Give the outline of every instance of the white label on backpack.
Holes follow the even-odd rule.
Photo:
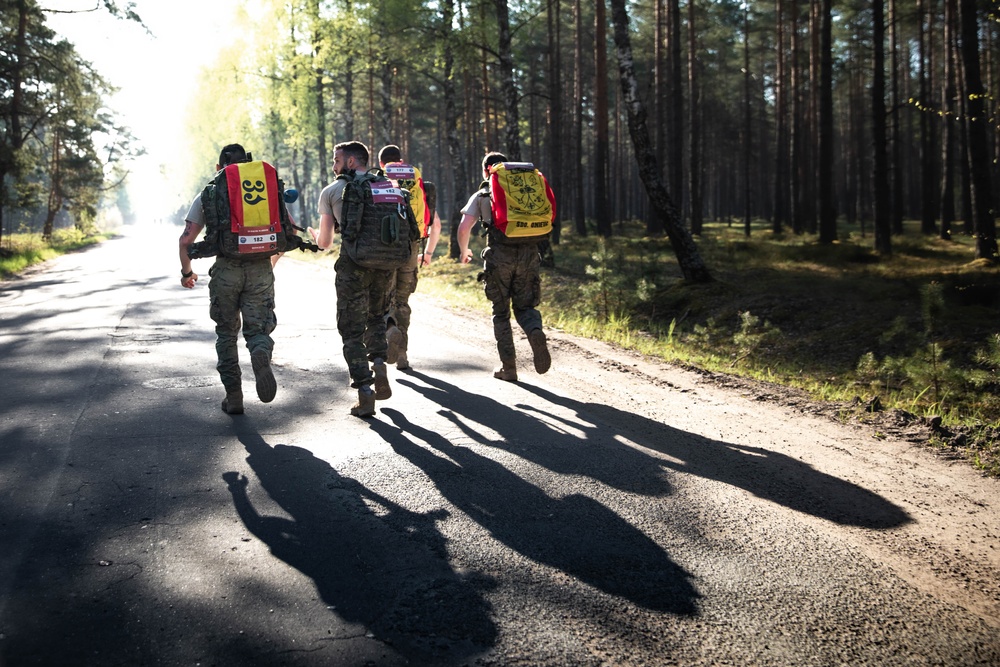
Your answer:
[[[415,180],[416,176],[415,168],[409,165],[393,164],[388,164],[385,169],[385,177],[394,180]]]
[[[273,234],[253,235],[238,235],[238,242],[240,246],[248,245],[267,244],[271,244],[276,243],[277,235],[272,233]]]
[[[371,190],[374,203],[404,204],[405,200],[402,193],[402,190],[396,187],[388,186],[380,186],[372,185]]]

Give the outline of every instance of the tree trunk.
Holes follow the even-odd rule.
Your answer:
[[[486,15],[487,4],[483,3],[480,7],[483,46],[481,50],[481,64],[483,115],[483,126],[485,134],[483,144],[487,150],[495,150],[499,147],[495,144],[495,138],[492,123],[491,98],[492,94],[489,77],[488,51],[485,45],[489,43],[485,35]]]
[[[897,235],[903,233],[904,186],[900,112],[901,114],[901,103],[900,78],[902,77],[900,51],[900,18],[897,0],[889,0],[889,12],[890,48],[891,62],[890,66],[891,78],[891,148],[891,214],[890,221],[892,232]]]
[[[786,204],[788,189],[788,154],[786,92],[786,73],[784,19],[784,0],[776,0],[775,38],[776,46],[776,68],[774,86],[775,129],[774,194],[774,208],[772,216],[772,233],[777,234],[782,233],[787,211]]]
[[[374,143],[375,139],[376,116],[375,111],[375,68],[371,66],[367,68],[368,88],[368,127],[367,138],[364,142],[370,147]],[[369,62],[374,62],[374,56],[371,43],[374,39],[374,36],[370,35],[368,56]]]
[[[803,147],[803,156],[806,169],[802,183],[802,211],[805,217],[805,230],[811,234],[817,232],[817,200],[819,196],[819,179],[818,158],[820,140],[819,117],[821,82],[820,68],[821,39],[822,33],[820,17],[821,0],[811,0],[809,19],[809,62],[807,119],[805,125],[807,135]]]
[[[607,22],[605,0],[595,0],[595,143],[593,171],[596,187],[593,188],[596,223],[598,234],[605,237],[611,236],[612,229],[607,196],[608,180],[609,146],[607,72],[607,35],[606,30]]]
[[[461,212],[467,201],[469,193],[465,192],[469,181],[465,157],[458,129],[458,114],[454,78],[454,40],[452,33],[454,18],[454,0],[441,0],[443,56],[443,90],[445,113],[445,132],[452,169],[452,178],[451,189],[454,203],[448,224],[449,234],[449,258],[458,259],[460,254],[457,236],[457,229],[462,216]]]
[[[873,80],[871,92],[872,106],[873,157],[874,223],[875,249],[878,254],[888,256],[892,254],[888,162],[886,139],[885,72],[885,49],[884,0],[872,0],[873,22]]]
[[[969,141],[968,124],[965,120],[968,114],[967,100],[960,96],[959,105],[960,116],[963,120],[959,125],[961,137],[959,163],[959,172],[962,184],[960,189],[962,206],[963,233],[971,237],[974,233],[974,223],[975,217],[972,200],[972,179],[970,167],[971,161],[969,150]],[[959,81],[964,81],[964,66],[963,71],[958,77]],[[964,90],[964,83],[960,88]]]
[[[743,6],[743,129],[743,193],[744,233],[746,237],[751,237],[751,165],[752,143],[751,85],[751,75],[749,54],[750,26],[749,16],[750,4],[746,2]]]
[[[827,244],[837,241],[837,212],[833,200],[833,163],[835,158],[833,149],[834,137],[832,78],[832,0],[823,0],[820,19],[821,35],[820,90],[819,101],[819,155],[818,176],[820,224],[819,242]]]
[[[653,0],[654,8],[653,91],[653,99],[652,103],[654,118],[653,138],[657,155],[666,155],[666,146],[667,134],[665,130],[667,123],[666,117],[667,97],[667,68],[665,48],[667,41],[667,26],[665,0]]]
[[[968,107],[968,121],[969,150],[976,249],[975,257],[997,262],[997,246],[995,222],[993,215],[991,160],[989,155],[988,116],[984,102],[985,94],[982,82],[979,55],[978,21],[976,0],[961,0],[961,13],[962,49],[965,74],[965,96]]]
[[[584,238],[588,232],[586,227],[583,177],[583,97],[583,64],[582,45],[584,41],[581,0],[574,0],[575,37],[574,50],[574,116],[573,123],[574,165],[574,221],[577,234]]]
[[[381,134],[380,138],[381,146],[372,145],[370,149],[374,157],[382,146],[402,142],[394,137],[392,124],[394,109],[392,102],[393,68],[389,62],[384,62],[381,66],[380,87],[381,115]],[[370,164],[375,166],[376,160],[372,159]]]
[[[682,222],[675,206],[661,179],[661,171],[651,144],[646,122],[646,112],[641,100],[635,75],[625,0],[611,0],[614,29],[614,37],[618,58],[622,91],[627,111],[629,129],[638,163],[640,177],[656,212],[662,219],[683,276],[686,281],[694,283],[704,283],[712,281],[712,276],[705,265],[689,232]]]
[[[930,113],[920,113],[921,149],[921,232],[927,235],[935,234],[938,203],[938,168],[937,164],[938,152],[936,132],[937,124]],[[938,109],[939,106],[934,99],[934,59],[932,3],[921,0],[918,3],[919,22],[918,37],[920,71],[919,78],[919,86],[920,104],[926,109]]]
[[[548,134],[549,162],[546,173],[550,186],[558,198],[561,194],[563,157],[561,140],[563,124],[561,80],[561,29],[560,0],[548,0],[547,19],[549,50],[548,48],[549,100]],[[561,224],[557,211],[557,217],[553,224],[553,230],[550,238],[552,243],[557,245],[561,239]]]
[[[689,180],[690,226],[692,234],[700,235],[702,231],[702,210],[701,153],[702,149],[700,116],[701,112],[700,84],[698,78],[695,4],[695,0],[688,0],[688,74],[690,151],[688,175]]]
[[[62,188],[61,149],[60,133],[57,129],[52,138],[52,161],[50,171],[49,195],[47,200],[46,215],[43,226],[42,237],[46,242],[50,242],[53,234],[55,218],[63,203]]]
[[[321,30],[319,0],[310,0],[308,7],[308,15],[311,26],[311,40],[313,64],[312,69],[314,84],[314,96],[316,112],[316,136],[318,157],[320,165],[320,182],[325,184],[329,182],[327,167],[328,161],[326,154],[327,137],[324,74],[319,58],[320,51],[325,38]]]
[[[510,160],[517,161],[521,159],[519,132],[518,94],[514,79],[514,64],[511,46],[511,35],[507,0],[495,0],[498,26],[499,50],[499,72],[505,105],[505,153]]]
[[[798,235],[804,232],[803,215],[801,201],[803,167],[802,163],[803,125],[802,95],[801,38],[799,23],[800,12],[798,0],[792,0],[790,8],[791,52],[792,60],[790,68],[791,122],[789,141],[789,160],[790,176],[789,215],[794,233]]]
[[[668,0],[668,19],[670,47],[668,51],[670,66],[670,84],[669,89],[671,108],[668,125],[670,135],[669,162],[670,184],[679,209],[683,210],[683,191],[684,183],[683,164],[684,132],[683,113],[683,85],[681,35],[681,24],[679,0]]]
[[[350,67],[346,67],[343,76],[344,85],[343,116],[344,124],[343,129],[345,136],[349,139],[355,138],[355,118],[353,109],[354,101],[354,74]],[[345,0],[345,7],[347,15],[353,14],[353,0]],[[324,180],[321,182],[325,183],[328,181]]]
[[[0,151],[0,159],[2,163],[0,170],[0,227],[0,242],[3,237],[3,206],[6,202],[6,175],[12,175],[16,178],[19,171],[16,157],[23,144],[21,117],[24,101],[23,74],[27,52],[27,38],[28,10],[26,0],[17,0],[18,18],[18,26],[14,49],[14,58],[11,64],[11,104],[7,114],[10,120],[9,146]]]
[[[956,86],[955,58],[956,54],[955,27],[957,12],[957,0],[945,0],[944,17],[944,76],[943,107],[944,111],[941,141],[942,149],[942,170],[940,188],[941,216],[940,239],[950,240],[955,217],[955,197],[954,187],[956,144],[955,136],[956,110],[955,106]]]

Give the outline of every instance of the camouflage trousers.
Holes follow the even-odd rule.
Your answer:
[[[394,323],[404,334],[408,331],[412,310],[409,304],[409,298],[416,290],[418,279],[418,266],[421,241],[415,241],[411,249],[411,257],[407,265],[393,272],[393,276],[390,280],[388,321]]]
[[[483,278],[485,295],[492,303],[494,333],[500,358],[510,360],[516,358],[510,319],[512,307],[515,319],[525,333],[530,333],[533,329],[542,327],[542,319],[537,307],[541,299],[540,260],[537,243],[528,244],[490,245],[483,251],[484,267]]]
[[[266,350],[269,358],[273,350],[273,341],[270,335],[276,327],[276,317],[274,311],[274,276],[269,258],[247,261],[219,257],[209,271],[210,316],[216,324],[216,347],[218,360],[217,367],[222,383],[229,392],[241,388],[241,373],[238,355],[238,339],[241,329],[248,349],[251,354],[260,349]]]
[[[389,286],[393,271],[369,269],[360,266],[348,257],[347,252],[342,252],[335,265],[336,277],[335,281],[337,300],[337,326],[343,342],[343,353],[352,382],[351,386],[356,388],[373,383],[373,375],[369,362],[379,358],[385,359],[387,351],[385,318],[388,311],[389,297]]]

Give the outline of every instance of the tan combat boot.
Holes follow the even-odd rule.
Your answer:
[[[358,392],[359,400],[357,404],[351,408],[351,415],[359,417],[370,417],[375,415],[375,404],[376,398],[375,393],[368,384],[359,388]]]
[[[516,359],[512,358],[508,359],[502,359],[502,366],[494,372],[494,377],[498,379],[510,382],[516,382],[517,380]]]
[[[243,397],[242,390],[238,390],[232,391],[227,391],[227,393],[221,404],[222,411],[228,414],[235,415],[239,415],[244,413]]]
[[[528,337],[533,354],[534,368],[539,374],[543,374],[548,371],[551,365],[551,357],[547,347],[546,337],[541,328],[536,328],[531,331]]]
[[[386,363],[391,364],[395,364],[398,370],[405,370],[410,368],[407,357],[407,334],[402,331],[398,326],[392,325],[387,330],[386,336],[388,347],[386,358]]]
[[[392,396],[392,391],[387,376],[387,365],[380,359],[376,359],[373,364],[374,382],[374,395],[376,400],[386,400]]]
[[[405,336],[401,330],[395,325],[390,325],[386,332],[387,349],[386,362],[390,364],[394,364],[398,363],[400,353],[403,352],[403,357],[405,360]]]
[[[259,399],[265,403],[271,402],[275,398],[277,386],[276,381],[271,368],[271,360],[270,355],[266,350],[258,349],[251,354],[252,367],[255,375],[256,383],[256,389]]]

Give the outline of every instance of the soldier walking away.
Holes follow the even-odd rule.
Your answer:
[[[478,191],[472,195],[464,209],[457,235],[462,263],[471,263],[472,257],[469,242],[473,226],[479,221],[485,230],[487,245],[482,254],[485,269],[478,278],[483,282],[486,296],[492,303],[492,320],[501,366],[494,373],[495,378],[512,382],[517,381],[516,355],[510,319],[512,306],[515,319],[527,336],[532,350],[535,371],[541,374],[550,369],[551,359],[537,306],[540,302],[540,267],[539,242],[548,238],[555,218],[555,198],[543,175],[529,163],[508,162],[503,153],[491,152],[484,157],[482,165],[485,180]]]
[[[199,277],[192,268],[191,253],[196,257],[216,255],[215,262],[209,270],[210,315],[216,325],[217,368],[226,393],[221,405],[223,411],[231,415],[243,414],[244,408],[238,352],[238,338],[241,328],[250,356],[259,399],[266,404],[275,398],[277,386],[271,365],[274,342],[270,335],[276,327],[272,263],[284,247],[276,242],[277,235],[284,233],[280,225],[274,225],[275,214],[291,228],[275,171],[267,163],[251,161],[251,157],[239,143],[223,147],[216,166],[217,176],[193,201],[186,216],[184,230],[179,240],[179,255],[181,266],[181,286],[192,289]],[[264,208],[273,207],[262,224],[234,233],[230,218],[243,200],[241,192],[226,192],[226,170],[231,164],[240,183],[239,169],[251,175],[255,197]],[[241,221],[251,221],[257,212],[250,203],[239,210]],[[205,229],[205,241],[196,244],[195,239]],[[246,242],[251,238],[264,241],[256,244]]]
[[[343,351],[354,389],[358,389],[358,402],[351,410],[352,416],[369,417],[375,415],[375,401],[388,399],[392,394],[385,361],[387,355],[386,324],[389,302],[389,285],[394,272],[410,260],[413,242],[417,237],[417,223],[402,191],[382,176],[368,171],[369,151],[359,140],[339,143],[334,148],[334,171],[339,177],[321,191],[319,200],[320,230],[310,230],[320,248],[327,248],[332,244],[334,232],[341,235],[341,251],[335,264],[337,305],[337,326],[343,341]]]
[[[419,267],[429,265],[440,234],[441,223],[431,202],[433,184],[423,181],[420,169],[403,161],[400,148],[395,145],[387,145],[380,150],[378,159],[380,167],[385,176],[397,186],[407,190],[410,196],[410,204],[418,224],[420,238],[414,241],[411,257],[405,266],[397,270],[390,282],[390,302],[386,334],[388,347],[386,362],[402,370],[410,368],[408,357],[408,333],[412,311],[408,298],[416,291]]]

